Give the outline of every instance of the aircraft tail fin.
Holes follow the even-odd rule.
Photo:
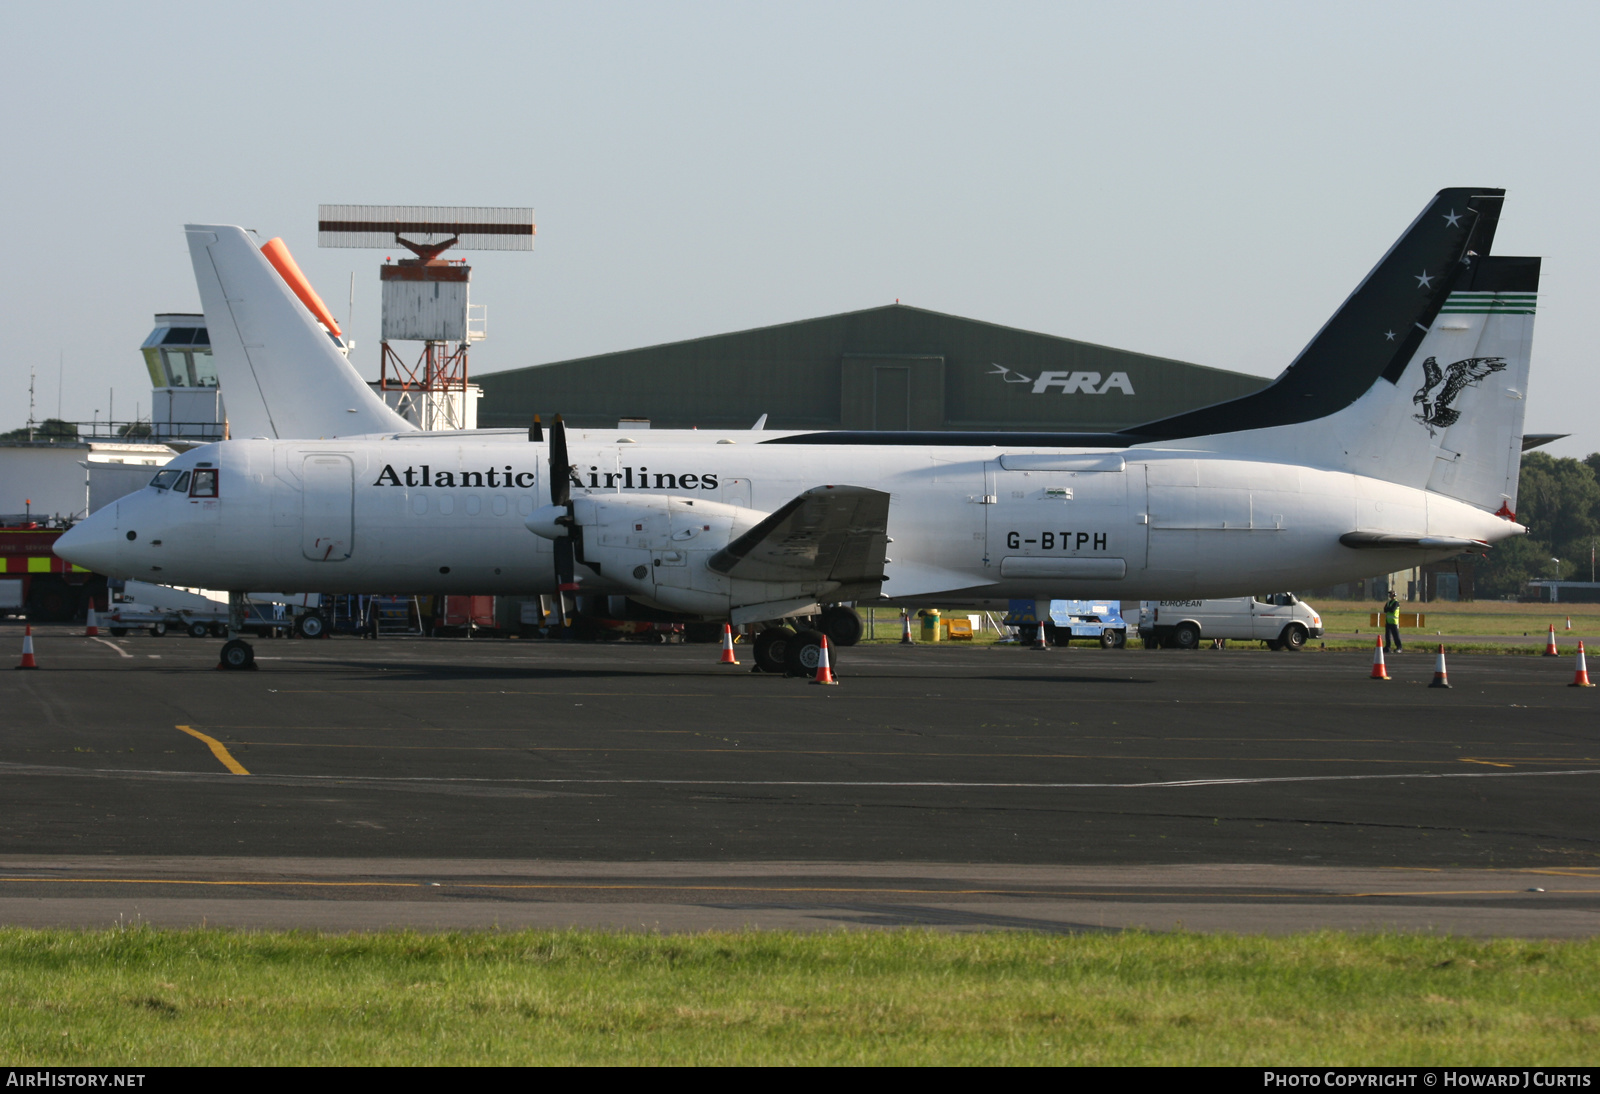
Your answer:
[[[328,334],[242,228],[218,225],[187,225],[186,231],[232,437],[310,438],[413,431],[415,427],[386,406],[333,343]]]
[[[1284,458],[1426,489],[1509,517],[1514,516],[1540,259],[1489,255],[1504,191],[1462,188],[1442,191],[1293,363],[1273,384],[1248,396],[1128,430],[1142,441],[1190,438],[1195,449],[1258,450],[1264,458]]]
[[[1272,384],[1248,395],[1128,429],[1142,439],[1166,440],[1308,421],[1330,415],[1360,398],[1381,377],[1395,384],[1446,300],[1472,274],[1475,257],[1490,255],[1505,191],[1499,189],[1453,188],[1440,191],[1297,357]]]

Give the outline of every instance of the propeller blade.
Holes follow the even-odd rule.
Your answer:
[[[540,415],[536,413],[533,417],[532,423],[529,429],[528,438],[530,442],[543,442],[543,430]]]
[[[566,516],[557,522],[567,524],[567,534],[553,541],[557,589],[557,604],[559,619],[563,628],[567,627],[573,613],[569,605],[569,597],[575,597],[578,586],[576,582],[573,538],[581,533],[573,521],[573,507],[571,499],[571,471],[562,416],[557,413],[550,429],[550,489],[551,505],[566,506]]]
[[[570,480],[571,468],[567,449],[564,423],[561,415],[557,413],[550,431],[550,451],[549,455],[550,475],[550,496],[552,504],[563,505],[571,505],[571,491]]]
[[[556,606],[559,622],[563,628],[567,627],[572,616],[571,598],[574,598],[578,587],[575,578],[574,553],[571,537],[563,537],[553,541],[557,588]]]

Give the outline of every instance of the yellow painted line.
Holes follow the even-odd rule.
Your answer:
[[[213,754],[233,775],[246,775],[250,774],[229,752],[225,746],[218,740],[184,725],[179,725],[175,728],[205,743]]]
[[[1518,869],[1517,872],[1544,875],[1577,877],[1594,880],[1596,876],[1592,867],[1573,867],[1571,868],[1526,868]]]
[[[1496,762],[1470,758],[1461,758],[1460,762],[1469,763],[1501,768],[1510,768],[1514,766],[1513,764]]]

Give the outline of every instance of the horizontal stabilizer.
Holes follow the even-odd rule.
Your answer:
[[[1454,550],[1468,550],[1476,548],[1486,548],[1490,545],[1483,540],[1437,536],[1409,536],[1368,532],[1350,532],[1340,536],[1340,543],[1344,546],[1357,549]]]
[[[822,486],[798,495],[712,556],[707,564],[713,572],[741,580],[788,583],[825,581],[838,583],[840,600],[876,596],[884,575],[890,495],[881,491],[855,486]],[[856,586],[869,586],[870,591],[854,592]]]

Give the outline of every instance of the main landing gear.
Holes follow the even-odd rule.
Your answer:
[[[823,632],[809,628],[793,629],[786,626],[770,626],[761,630],[756,636],[754,647],[755,671],[788,676],[814,676],[822,656]],[[837,653],[830,642],[830,668],[837,667]]]
[[[218,670],[242,671],[258,670],[253,649],[250,643],[241,638],[232,638],[221,647]],[[243,631],[247,609],[246,593],[241,592],[229,592],[229,612],[228,633],[237,634]]]

